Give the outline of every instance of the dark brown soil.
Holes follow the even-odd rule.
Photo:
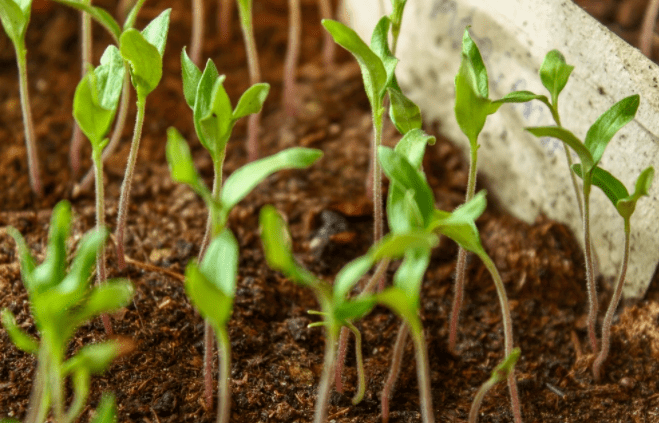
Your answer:
[[[289,220],[296,253],[309,269],[330,281],[345,263],[366,251],[371,243],[372,207],[365,186],[371,128],[369,109],[357,64],[346,52],[339,52],[335,69],[324,69],[320,58],[321,34],[315,0],[303,0],[304,36],[298,89],[304,104],[299,118],[287,118],[279,106],[287,24],[285,0],[255,1],[254,9],[263,78],[273,86],[262,117],[261,156],[266,156],[288,146],[301,145],[322,149],[325,157],[309,170],[280,172],[263,183],[231,213],[230,225],[241,245],[240,271],[230,334],[232,345],[232,422],[307,422],[311,419],[323,357],[323,330],[306,328],[316,318],[305,311],[317,307],[311,292],[290,282],[266,266],[258,234],[258,211],[264,204],[274,204]],[[163,272],[181,274],[187,262],[197,255],[207,215],[202,201],[189,189],[171,181],[164,156],[165,130],[175,125],[190,141],[197,166],[210,184],[212,168],[208,155],[194,138],[190,111],[182,96],[179,56],[183,46],[189,43],[190,23],[189,1],[155,0],[145,6],[138,28],[166,7],[173,7],[163,81],[147,101],[147,116],[132,195],[127,234],[127,255],[132,259],[126,271],[119,272],[112,248],[108,257],[110,276],[129,278],[137,288],[133,303],[113,317],[115,333],[134,339],[137,348],[131,354],[116,361],[103,376],[94,378],[89,403],[80,421],[87,421],[103,391],[115,392],[121,422],[212,422],[216,411],[204,409],[201,375],[203,323],[186,298],[181,279]],[[562,225],[542,217],[530,226],[501,211],[491,195],[489,208],[478,222],[484,245],[501,272],[511,300],[515,339],[523,354],[516,368],[525,422],[659,422],[659,291],[655,280],[646,299],[622,311],[614,326],[612,350],[603,382],[595,385],[590,372],[592,357],[585,341],[585,302],[583,259],[574,235]],[[79,75],[77,14],[65,8],[54,6],[34,15],[28,31],[30,89],[47,196],[37,200],[29,189],[13,50],[4,36],[0,37],[0,226],[15,225],[42,260],[51,209],[61,198],[73,201],[75,239],[94,226],[93,192],[71,199],[74,180],[68,162],[68,145],[71,133],[71,100]],[[503,356],[502,323],[494,286],[484,266],[475,257],[468,261],[468,282],[457,358],[448,353],[446,343],[456,246],[444,238],[433,256],[423,287],[422,316],[428,342],[434,409],[439,422],[465,422],[475,392]],[[345,393],[331,395],[330,420],[341,422],[380,422],[379,393],[387,373],[399,320],[386,309],[378,308],[358,325],[363,333],[368,386],[365,400],[355,407],[350,403],[356,380],[353,355],[348,354]],[[0,417],[25,417],[36,359],[15,349],[3,328],[0,332]],[[463,201],[468,169],[458,150],[439,135],[436,146],[429,147],[424,166],[440,207],[450,211]],[[9,307],[25,330],[35,334],[26,293],[22,284],[13,240],[0,228],[0,307]],[[211,57],[227,78],[226,86],[234,102],[248,84],[244,49],[239,29],[234,26],[231,43],[224,48],[216,42],[214,18],[210,19],[203,57]],[[412,349],[408,344],[403,370],[391,404],[391,422],[420,422],[419,401]],[[122,146],[106,166],[107,220],[113,229],[132,127],[128,124]],[[484,399],[480,422],[512,422],[507,387],[501,383]],[[318,249],[310,248],[327,210],[336,212],[349,230]],[[228,150],[225,176],[246,162],[244,122],[238,124]],[[99,318],[79,329],[69,351],[107,338]],[[95,27],[95,55],[97,60],[110,39]],[[385,144],[393,145],[398,137],[389,124],[385,132]],[[599,298],[602,309],[608,304],[609,292],[605,288]],[[88,144],[82,153],[85,169],[90,165]],[[103,0],[98,5],[114,11],[114,1]],[[425,129],[437,136],[438,124]]]

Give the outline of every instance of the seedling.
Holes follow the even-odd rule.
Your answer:
[[[241,21],[241,27],[246,48],[249,73],[250,77],[250,82],[253,86],[261,81],[260,69],[254,33],[252,15],[252,0],[237,0],[238,8]],[[248,123],[247,146],[248,160],[253,161],[257,159],[259,155],[258,146],[258,138],[260,127],[260,113],[256,113],[250,116]]]
[[[230,211],[257,185],[268,176],[280,170],[292,168],[306,168],[315,162],[322,154],[319,150],[300,148],[292,148],[266,158],[248,164],[235,171],[222,186],[222,165],[228,135],[224,138],[217,136],[217,130],[224,127],[229,133],[234,121],[251,110],[259,109],[264,97],[259,96],[259,89],[249,89],[241,98],[235,110],[231,113],[231,106],[227,96],[213,95],[214,98],[227,101],[211,101],[216,110],[202,119],[195,119],[199,124],[199,138],[212,155],[215,169],[214,185],[212,193],[206,186],[194,166],[188,145],[180,134],[173,128],[168,129],[167,158],[173,179],[178,182],[187,184],[206,201],[209,212],[207,236],[214,239],[221,235],[225,229]],[[206,317],[204,341],[205,348],[204,361],[204,376],[205,398],[208,409],[212,407],[212,353],[213,349],[211,325],[213,321]],[[222,85],[223,78],[203,76],[192,72],[192,76],[184,76],[184,89],[187,100],[192,95],[186,80],[194,79],[196,74],[199,79],[199,88],[210,81],[215,83],[213,93],[224,92]],[[201,89],[197,90],[195,105],[208,101],[208,90]],[[227,347],[220,344],[221,353],[228,361]],[[228,409],[230,403],[222,400],[218,409]],[[201,245],[200,259],[203,268],[205,246]],[[206,70],[211,73],[214,68],[211,61]],[[228,411],[222,411],[222,419],[228,418]],[[229,120],[229,128],[226,127]]]
[[[594,279],[593,262],[590,235],[590,211],[589,203],[591,187],[593,182],[593,175],[602,157],[606,147],[616,133],[634,118],[638,108],[640,99],[638,95],[632,95],[618,102],[600,116],[589,129],[584,143],[570,131],[560,126],[550,126],[526,128],[529,132],[537,137],[551,136],[558,139],[576,152],[580,159],[583,183],[583,215],[584,251],[586,266],[587,285],[589,302],[588,325],[589,343],[594,354],[598,352],[597,346],[596,325],[598,310],[597,291]]]
[[[124,237],[130,193],[145,114],[146,98],[158,85],[162,76],[162,62],[169,25],[169,20],[171,9],[167,9],[157,17],[141,32],[131,28],[122,33],[119,41],[121,56],[130,65],[131,82],[137,93],[137,116],[126,171],[122,185],[119,203],[116,233],[118,266],[121,270],[125,267],[124,248]]]
[[[391,52],[395,56],[397,47],[398,39],[402,22],[403,13],[407,0],[391,0],[393,8],[392,13],[388,16],[391,22],[392,42]]]
[[[337,275],[333,285],[316,277],[296,262],[291,250],[291,240],[283,218],[272,206],[266,206],[261,209],[260,221],[261,225],[261,236],[267,262],[273,269],[281,272],[293,281],[313,290],[322,312],[314,312],[323,316],[323,322],[312,326],[324,325],[326,330],[324,366],[319,385],[315,408],[314,423],[325,423],[330,392],[331,378],[335,362],[336,344],[341,326],[348,326],[354,333],[358,333],[352,322],[368,313],[375,306],[376,298],[372,295],[363,295],[351,300],[347,299],[348,294],[360,279],[372,266],[386,257],[399,257],[410,248],[429,248],[439,243],[435,235],[422,233],[411,233],[386,237],[379,243],[371,248],[367,254],[347,264]],[[356,337],[356,343],[358,362],[359,384],[353,403],[358,403],[364,395],[365,381],[362,362],[360,337]]]
[[[484,397],[490,389],[500,382],[506,380],[510,374],[514,371],[514,367],[519,358],[521,352],[519,348],[515,348],[493,371],[490,378],[481,386],[476,395],[472,404],[469,415],[469,423],[477,423],[478,419],[478,411]]]
[[[30,17],[32,0],[0,0],[0,20],[5,31],[13,44],[16,55],[19,77],[19,89],[22,112],[30,181],[32,189],[39,197],[43,194],[43,190],[35,141],[34,127],[29,97],[29,89],[26,63],[27,51],[25,44],[25,36]]]
[[[293,116],[297,114],[296,92],[295,75],[299,56],[300,44],[301,22],[300,0],[288,0],[289,12],[289,25],[288,40],[284,67],[282,105],[289,116]]]
[[[191,49],[192,60],[196,65],[200,64],[202,54],[204,30],[204,23],[205,19],[204,8],[204,0],[195,0],[191,2],[192,16],[192,20]]]
[[[471,200],[475,194],[476,184],[478,152],[478,137],[484,126],[488,115],[494,114],[504,103],[516,103],[529,101],[541,97],[527,91],[513,92],[496,101],[489,100],[488,75],[478,47],[471,38],[468,26],[464,31],[462,44],[461,63],[455,79],[456,94],[455,99],[455,114],[458,125],[470,142],[470,161],[466,197],[466,201]],[[460,312],[464,294],[466,259],[467,251],[460,246],[456,267],[456,275],[453,300],[449,327],[449,338],[448,345],[449,351],[455,353]]]
[[[325,66],[329,69],[333,67],[334,63],[335,49],[335,44],[330,33],[323,33],[323,43],[322,52],[323,62]],[[333,17],[332,6],[330,0],[318,0],[318,4],[321,20],[326,19],[330,19]]]
[[[38,364],[34,381],[27,422],[43,422],[52,406],[54,418],[59,423],[73,422],[83,410],[88,395],[91,374],[102,373],[126,346],[115,340],[83,347],[72,357],[65,361],[65,353],[71,337],[81,325],[100,314],[114,311],[126,305],[132,297],[133,289],[129,281],[122,279],[111,280],[101,286],[90,287],[89,282],[97,252],[107,237],[107,231],[103,228],[88,232],[82,239],[68,272],[66,244],[71,225],[71,208],[68,202],[62,201],[56,205],[52,214],[46,258],[38,267],[21,234],[14,227],[9,227],[8,231],[17,244],[23,282],[28,294],[35,323],[40,336],[40,342],[17,326],[13,313],[7,309],[2,310],[2,322],[14,344],[21,350],[37,356]],[[69,409],[65,412],[64,380],[71,375],[74,396]]]
[[[95,171],[96,189],[96,219],[98,231],[105,227],[105,217],[102,152],[108,142],[106,135],[115,116],[124,74],[124,64],[118,49],[112,45],[107,47],[101,59],[101,65],[95,69],[91,66],[77,87],[74,97],[74,108],[73,113],[78,126],[89,140],[92,146],[92,159]],[[106,280],[105,253],[103,245],[101,245],[97,256],[97,280],[99,285]],[[111,334],[112,330],[108,315],[102,315],[106,333]]]
[[[479,234],[474,222],[486,208],[485,193],[481,192],[451,213],[435,209],[433,194],[417,164],[411,164],[404,155],[387,147],[380,147],[379,155],[385,174],[404,195],[395,199],[387,213],[392,215],[389,220],[396,219],[400,227],[423,228],[422,231],[435,232],[450,238],[463,248],[476,254],[482,261],[493,279],[502,311],[505,348],[505,356],[509,355],[513,349],[512,319],[505,289],[501,278],[493,262],[481,245]],[[420,335],[414,332],[420,328],[416,323],[410,324],[410,320],[413,316],[418,319],[419,288],[414,285],[400,285],[405,283],[399,278],[394,281],[394,289],[403,288],[403,293],[386,294],[387,305],[391,307],[405,320],[412,334],[417,350],[420,346]],[[521,413],[515,376],[511,373],[508,380],[515,423],[521,423]],[[429,416],[431,411],[429,394],[422,394],[422,415]],[[409,265],[413,269],[419,269],[420,261]],[[429,376],[418,375],[420,383]],[[416,252],[416,261],[420,259],[420,252]]]
[[[593,374],[596,382],[601,381],[601,370],[610,350],[610,332],[614,315],[620,300],[625,280],[626,272],[629,260],[631,227],[630,223],[631,217],[635,210],[637,201],[643,196],[648,196],[654,176],[654,167],[649,167],[641,172],[636,182],[634,193],[630,195],[624,185],[616,178],[605,170],[599,167],[595,167],[592,172],[592,184],[600,188],[612,203],[624,221],[624,233],[625,237],[622,262],[618,278],[614,286],[614,291],[602,325],[602,346],[593,364]],[[577,164],[573,166],[574,172],[581,178],[583,174],[581,165]]]

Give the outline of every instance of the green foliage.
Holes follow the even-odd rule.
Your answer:
[[[88,14],[109,32],[118,45],[122,32],[121,27],[112,16],[112,15],[105,10],[99,7],[93,6],[89,3],[77,0],[53,0],[69,7],[79,10]]]
[[[25,50],[25,35],[30,18],[32,0],[0,0],[0,20],[5,31],[19,54]]]
[[[39,342],[21,330],[16,324],[13,314],[7,309],[2,310],[2,321],[13,342],[24,351],[44,357],[47,361],[45,377],[35,379],[49,388],[51,397],[36,406],[47,407],[51,400],[61,399],[63,387],[60,378],[72,375],[75,395],[69,414],[77,415],[82,409],[89,390],[89,379],[91,374],[102,373],[120,352],[121,348],[117,341],[110,341],[81,348],[74,356],[64,362],[64,353],[70,339],[78,328],[88,320],[100,314],[114,311],[128,304],[133,294],[133,288],[127,280],[115,279],[100,287],[90,287],[89,282],[97,252],[107,236],[107,232],[97,230],[87,233],[82,239],[68,272],[66,244],[71,225],[71,210],[68,202],[62,201],[54,208],[50,227],[46,258],[41,265],[36,266],[23,238],[18,231],[11,227],[8,231],[16,241],[21,262],[22,277],[29,297],[34,320],[40,335]],[[53,404],[55,410],[62,409],[63,404]]]
[[[89,69],[76,88],[74,99],[73,114],[80,128],[91,142],[93,150],[98,152],[102,150],[107,142],[105,137],[115,116],[121,91],[125,68],[120,53],[115,46],[109,45],[101,58],[101,65],[95,69],[90,65]]]
[[[557,103],[559,95],[566,85],[570,75],[574,68],[575,67],[567,64],[563,55],[557,50],[551,50],[546,56],[540,69],[540,77],[543,85],[549,92],[551,96],[551,103],[555,106]]]
[[[103,393],[100,403],[92,420],[90,420],[90,423],[116,423],[117,421],[116,408],[114,395],[105,393]]]

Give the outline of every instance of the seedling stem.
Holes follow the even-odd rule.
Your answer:
[[[30,181],[33,191],[39,196],[43,196],[43,189],[40,174],[40,170],[36,148],[34,127],[29,96],[26,59],[27,51],[24,45],[24,40],[21,46],[15,46],[19,76],[19,88],[26,144]]]

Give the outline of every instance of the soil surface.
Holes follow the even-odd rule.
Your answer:
[[[370,113],[358,66],[349,54],[339,49],[335,67],[326,69],[321,60],[322,33],[315,0],[302,0],[304,27],[298,90],[301,106],[298,117],[287,117],[280,104],[287,21],[286,0],[255,1],[253,8],[263,79],[273,85],[262,116],[261,157],[297,144],[324,150],[324,157],[309,170],[280,172],[263,182],[232,212],[229,224],[240,244],[240,268],[230,335],[232,345],[231,422],[310,422],[323,360],[323,329],[306,327],[318,318],[306,312],[317,307],[311,292],[292,283],[266,266],[258,233],[258,209],[272,203],[288,218],[297,258],[316,274],[330,281],[344,264],[367,250],[372,241],[372,205],[365,187],[371,131]],[[190,142],[196,164],[209,184],[212,177],[211,160],[194,136],[191,112],[183,99],[179,59],[182,46],[189,44],[190,22],[189,2],[180,0],[152,0],[144,8],[136,27],[140,28],[167,6],[173,9],[162,84],[147,98],[147,114],[129,210],[126,253],[130,260],[126,271],[118,271],[114,249],[108,248],[108,275],[129,278],[137,289],[133,303],[112,317],[115,332],[136,342],[134,352],[117,360],[105,374],[93,378],[90,400],[79,421],[88,421],[104,390],[116,394],[120,422],[213,422],[216,409],[204,409],[202,376],[203,322],[186,297],[180,276],[187,262],[197,256],[207,218],[203,202],[189,189],[170,180],[164,150],[167,126],[176,126]],[[478,222],[485,247],[502,274],[512,305],[515,342],[523,352],[516,368],[525,422],[659,422],[659,290],[654,280],[646,299],[621,310],[613,328],[611,352],[603,382],[595,384],[589,368],[593,358],[586,343],[584,261],[576,238],[566,227],[541,216],[531,226],[504,213],[491,195],[488,208]],[[72,98],[79,76],[77,13],[50,3],[34,12],[27,36],[30,89],[46,197],[34,198],[29,185],[13,49],[4,35],[0,39],[0,227],[16,226],[38,258],[43,260],[51,209],[61,198],[72,201],[75,218],[71,247],[95,224],[93,192],[72,199],[72,188],[82,175],[73,175],[68,164]],[[422,290],[422,317],[428,345],[434,408],[438,422],[465,422],[474,394],[503,356],[502,317],[493,284],[483,264],[473,256],[468,262],[468,282],[462,314],[458,357],[447,352],[447,327],[457,246],[444,238],[432,257]],[[356,325],[362,330],[368,386],[364,400],[357,407],[350,404],[356,382],[353,354],[348,354],[344,394],[332,393],[328,420],[339,422],[380,422],[379,392],[387,375],[399,321],[390,311],[379,307]],[[438,134],[438,124],[425,129],[439,138],[427,151],[424,167],[440,208],[450,211],[463,202],[468,168],[459,151]],[[25,417],[36,359],[14,348],[4,329],[0,329],[0,417]],[[221,46],[216,35],[216,5],[211,1],[203,57],[212,58],[227,78],[225,85],[234,103],[248,85],[245,54],[240,29],[234,25],[229,45]],[[12,239],[0,228],[0,308],[9,307],[27,333],[36,334]],[[411,342],[391,405],[391,422],[420,422],[418,389]],[[132,131],[133,109],[125,129],[122,144],[106,165],[107,222],[114,230],[118,198]],[[481,409],[480,422],[512,422],[507,386],[500,383],[487,395]],[[245,122],[238,123],[228,149],[224,177],[245,163]],[[69,347],[69,353],[106,338],[100,318],[81,327]],[[110,41],[101,28],[95,26],[95,61]],[[385,125],[384,143],[393,146],[399,137],[390,124]],[[600,279],[600,310],[606,309],[610,293]],[[86,144],[81,155],[84,170],[91,166],[90,147]],[[94,3],[114,12],[115,1],[105,0]],[[479,188],[487,188],[487,181],[479,180]]]

